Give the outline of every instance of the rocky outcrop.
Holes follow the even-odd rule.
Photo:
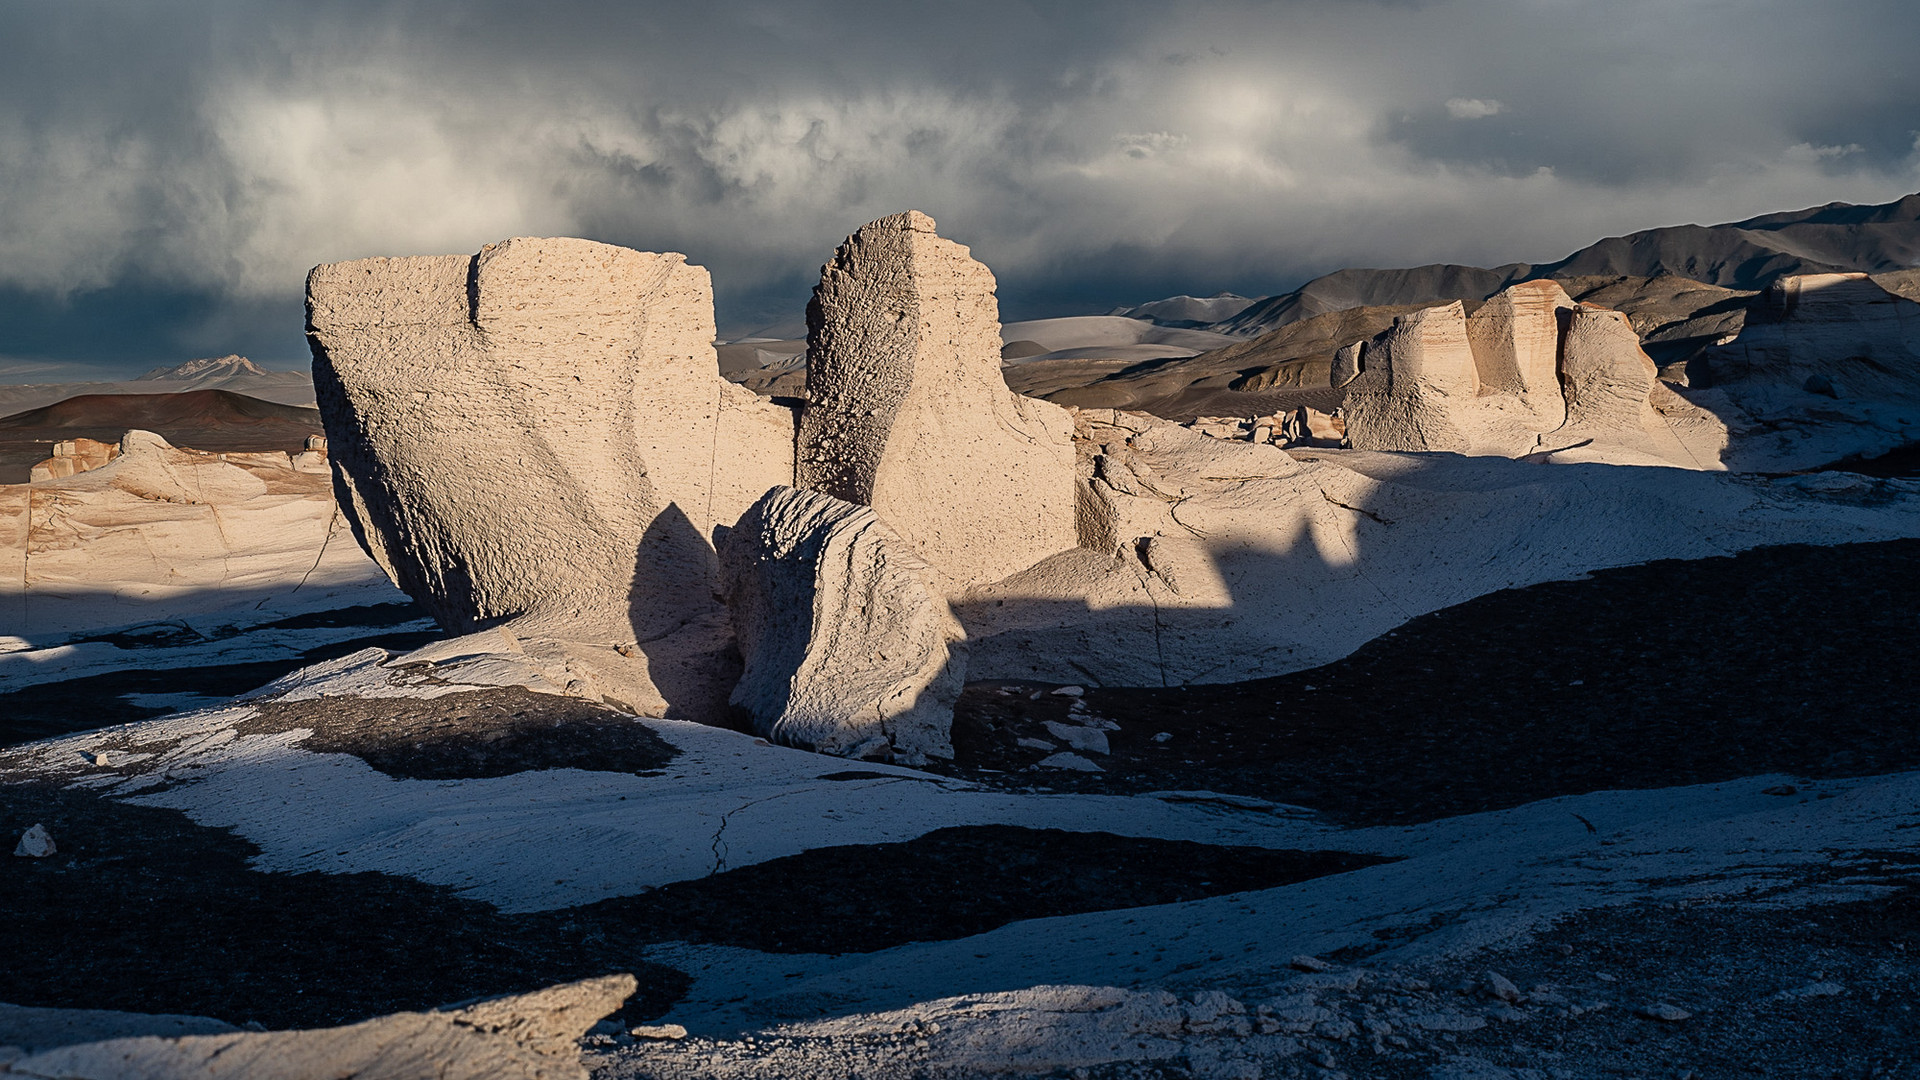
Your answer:
[[[1387,450],[1471,452],[1477,433],[1473,409],[1480,387],[1464,309],[1459,302],[1402,316],[1358,353],[1359,374],[1345,384],[1348,392],[1343,408],[1349,437],[1355,448]]]
[[[1001,374],[999,328],[994,278],[964,247],[938,237],[933,220],[915,211],[875,221],[851,235],[824,269],[809,310],[809,367],[797,449],[797,485],[870,507],[944,578],[950,591],[997,580],[1076,544],[1072,420],[1061,407],[1013,394]]]
[[[1333,381],[1348,391],[1342,409],[1347,443],[1357,450],[1448,451],[1470,455],[1525,456],[1718,469],[1717,449],[1725,444],[1725,426],[1657,384],[1657,372],[1624,314],[1572,301],[1557,282],[1532,280],[1508,288],[1468,315],[1460,302],[1399,317],[1389,330],[1370,340],[1343,348],[1335,359]]]
[[[644,253],[576,239],[516,239],[489,246],[476,255],[364,260],[316,267],[308,279],[309,339],[339,497],[363,545],[388,574],[448,629],[461,633],[501,622],[579,691],[655,715],[713,716],[729,684],[726,622],[714,599],[713,526],[733,521],[761,492],[792,477],[791,414],[718,377],[708,274],[676,254]]]
[[[34,483],[65,478],[104,466],[120,454],[120,445],[84,438],[54,442],[52,457],[31,467],[30,482]]]
[[[1549,429],[1565,419],[1558,376],[1562,314],[1576,306],[1559,283],[1544,279],[1517,284],[1492,297],[1468,318],[1468,338],[1483,391],[1514,396]]]
[[[633,975],[612,975],[447,1011],[419,1013],[402,1012],[339,1028],[262,1032],[228,1030],[176,1036],[144,1035],[57,1046],[6,1063],[7,1074],[67,1080],[110,1080],[134,1076],[155,1080],[215,1080],[269,1076],[290,1080],[328,1080],[349,1076],[364,1080],[410,1080],[429,1076],[445,1080],[586,1080],[578,1042],[597,1021],[618,1009],[637,987]],[[154,1018],[192,1029],[197,1018]]]
[[[746,666],[731,701],[751,713],[755,730],[772,741],[852,757],[889,757],[905,762],[953,756],[948,731],[966,667],[962,632],[944,600],[931,588],[929,569],[873,510],[819,493],[779,486],[754,505],[726,535],[720,547],[725,593]]]

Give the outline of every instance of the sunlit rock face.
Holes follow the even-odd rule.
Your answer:
[[[1624,314],[1585,304],[1575,304],[1555,281],[1531,281],[1511,286],[1468,315],[1460,302],[1404,315],[1378,337],[1339,350],[1331,381],[1347,389],[1343,410],[1348,445],[1356,449],[1505,456],[1547,455],[1559,460],[1719,468],[1718,450],[1726,444],[1725,424],[1657,386],[1656,371]]]
[[[873,508],[920,556],[958,589],[996,580],[1076,544],[1072,422],[1063,408],[1012,393],[1001,374],[999,324],[994,277],[961,246],[938,236],[932,219],[912,211],[872,222],[849,237],[824,269],[808,314],[810,347],[806,400],[799,425],[797,484]]]
[[[712,526],[733,520],[767,487],[792,477],[791,414],[718,378],[708,274],[676,254],[644,253],[576,239],[514,239],[466,256],[372,259],[317,267],[308,280],[309,329],[320,408],[329,434],[338,495],[366,549],[397,583],[452,631],[503,623],[582,687],[644,711],[709,716],[726,693],[726,623],[714,599]]]

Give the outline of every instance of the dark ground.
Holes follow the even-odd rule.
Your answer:
[[[1068,722],[1071,698],[1044,692],[1052,687],[974,685],[964,694],[955,723],[956,775],[1056,790],[1130,792],[1207,789],[1311,807],[1350,824],[1404,824],[1596,790],[1686,785],[1775,772],[1827,777],[1888,772],[1920,766],[1920,540],[1831,547],[1781,546],[1699,561],[1668,561],[1596,572],[1587,579],[1498,592],[1413,620],[1334,664],[1291,675],[1236,684],[1167,689],[1092,689],[1083,698],[1091,714],[1119,723],[1098,774],[1032,768],[1051,751],[1019,747],[1018,738],[1050,739],[1044,720]]]

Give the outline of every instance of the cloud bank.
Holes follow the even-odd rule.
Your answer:
[[[724,333],[797,317],[822,259],[859,223],[909,206],[926,211],[997,271],[1009,318],[1088,310],[1178,292],[1274,292],[1339,266],[1554,259],[1603,235],[1686,221],[1708,223],[1836,200],[1878,203],[1920,188],[1920,77],[1906,54],[1920,35],[1920,9],[1904,3],[1627,0],[1600,8],[1567,0],[1308,0],[1274,3],[982,3],[903,15],[895,5],[798,1],[681,5],[599,2],[74,3],[0,10],[0,32],[24,59],[0,70],[0,359],[147,363],[237,349],[285,367],[302,361],[298,301],[305,270],[317,262],[379,254],[463,252],[508,235],[569,234],[687,255],[714,271]]]

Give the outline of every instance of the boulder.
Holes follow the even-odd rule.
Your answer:
[[[645,253],[577,239],[515,239],[488,246],[476,255],[363,260],[315,267],[306,286],[316,390],[340,501],[361,543],[392,579],[450,631],[464,633],[502,622],[576,691],[655,715],[710,717],[720,707],[729,675],[726,622],[714,599],[713,527],[733,521],[761,492],[792,477],[792,414],[719,378],[709,277],[678,254]]]
[[[730,699],[751,714],[755,731],[775,742],[846,756],[891,756],[906,763],[953,756],[948,732],[966,668],[960,626],[931,583],[927,566],[873,510],[820,493],[779,486],[755,504],[723,539],[720,550],[726,596],[746,668]]]
[[[270,1076],[286,1080],[327,1080],[350,1076],[362,1080],[413,1080],[422,1076],[448,1080],[586,1080],[588,1073],[580,1062],[579,1041],[597,1021],[618,1009],[638,985],[632,975],[613,975],[446,1011],[394,1014],[338,1028],[268,1032],[224,1031],[176,1036],[144,1035],[58,1046],[7,1063],[8,1075],[79,1080],[108,1080],[136,1076],[151,1080],[214,1080]]]
[[[993,275],[962,246],[940,238],[930,217],[911,211],[876,221],[853,233],[825,267],[808,312],[809,360],[796,463],[797,485],[873,508],[943,579],[947,592],[997,580],[1075,545],[1075,463],[1070,416],[1063,408],[1008,391],[1001,369],[998,313]]]

